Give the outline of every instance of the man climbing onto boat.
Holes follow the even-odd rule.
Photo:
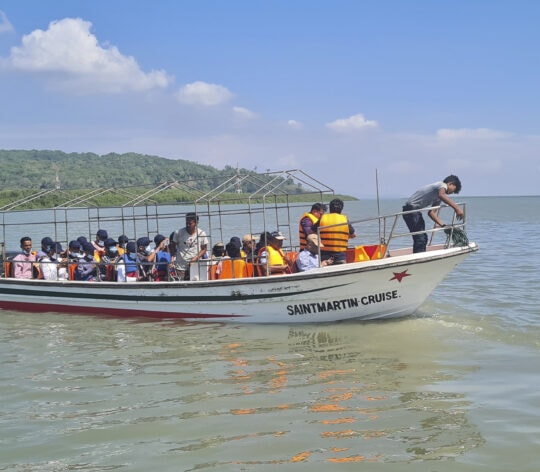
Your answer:
[[[427,234],[423,232],[425,229],[425,222],[420,209],[438,206],[443,202],[454,209],[457,219],[462,220],[464,216],[463,210],[446,195],[459,194],[462,186],[459,178],[455,175],[450,175],[442,181],[436,182],[426,186],[416,191],[407,201],[403,207],[403,218],[408,228],[411,233],[421,233],[412,235],[413,241],[413,253],[425,252],[428,240]],[[439,217],[436,209],[432,209],[428,211],[428,216],[440,227],[446,226]]]

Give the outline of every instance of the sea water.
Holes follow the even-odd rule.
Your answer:
[[[540,256],[537,243],[540,232],[540,197],[467,198],[467,235],[481,246],[445,279],[414,316],[394,321],[316,325],[246,325],[157,321],[132,321],[98,317],[0,312],[0,471],[150,471],[330,471],[540,471]],[[352,218],[379,211],[374,201],[346,202],[345,212]],[[399,201],[382,201],[382,211],[399,209]]]

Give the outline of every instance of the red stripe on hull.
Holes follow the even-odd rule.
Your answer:
[[[138,317],[162,319],[199,319],[218,318],[222,319],[243,317],[245,315],[202,314],[153,311],[139,310],[130,310],[100,307],[101,308],[93,307],[77,306],[54,304],[0,301],[0,309],[16,311],[20,311],[36,313],[55,312],[73,314],[100,315],[106,315],[125,318],[133,318]]]

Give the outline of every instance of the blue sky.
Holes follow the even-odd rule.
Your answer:
[[[0,1],[0,149],[56,149],[68,152],[134,152],[189,160],[222,168],[227,164],[262,171],[301,168],[339,192],[374,198],[376,169],[381,197],[408,196],[418,188],[453,173],[461,176],[464,196],[540,194],[540,1],[457,0],[450,2],[409,0],[257,1],[147,1],[59,0],[51,1]]]

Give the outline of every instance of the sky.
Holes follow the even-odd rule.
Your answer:
[[[0,0],[0,149],[46,149],[103,154],[132,152],[192,161],[222,169],[227,165],[261,171],[301,169],[337,191],[361,198],[375,197],[378,190],[381,197],[406,197],[421,187],[455,173],[463,183],[462,196],[540,195],[540,1],[515,0],[331,0],[214,1],[78,0]]]

